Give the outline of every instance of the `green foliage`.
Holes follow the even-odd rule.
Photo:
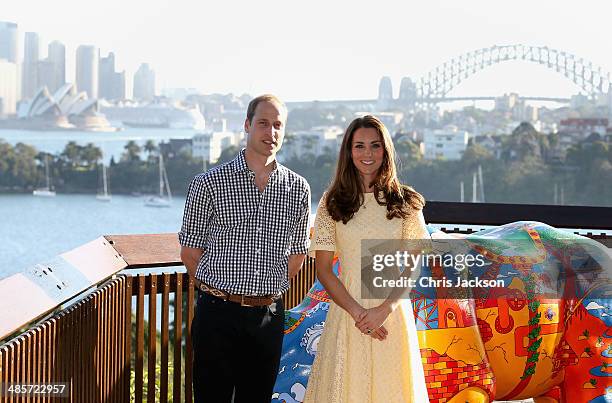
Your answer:
[[[161,365],[157,362],[155,369],[155,401],[158,402],[161,400]],[[172,382],[174,374],[174,368],[172,362],[168,362],[168,377],[167,400],[169,402],[173,402],[173,395]],[[130,402],[135,402],[136,383],[135,380],[135,372],[133,369],[130,373]],[[143,401],[146,400],[148,393],[148,368],[143,368],[143,386],[142,391]]]
[[[317,126],[323,126],[336,125],[344,127],[354,118],[353,112],[343,106],[332,109],[325,108],[325,109],[319,107],[316,102],[309,108],[302,108],[294,109],[289,113],[287,121],[287,130],[290,131],[305,130]]]
[[[301,175],[307,179],[310,185],[314,202],[318,201],[325,189],[329,186],[332,176],[335,171],[336,161],[337,156],[335,152],[326,148],[324,153],[318,156],[305,152],[301,157],[294,157],[284,162],[285,166]]]
[[[487,149],[477,144],[470,144],[460,161],[424,160],[416,143],[406,136],[396,136],[394,142],[398,158],[398,173],[401,181],[412,186],[429,200],[458,201],[460,196],[460,182],[464,183],[465,201],[471,200],[473,175],[481,166],[486,202],[498,203],[553,204],[556,183],[559,194],[563,187],[564,204],[604,206],[612,206],[612,147],[601,141],[576,145],[569,149],[565,164],[547,163],[547,159],[558,140],[558,136],[539,133],[530,124],[521,124],[511,135],[501,136],[500,159],[496,159]],[[44,184],[45,158],[49,161],[52,186],[63,193],[78,192],[96,193],[100,187],[101,175],[98,165],[101,157],[100,149],[91,144],[80,146],[73,142],[68,143],[63,151],[57,155],[47,155],[26,144],[11,145],[0,139],[0,191],[29,191]],[[158,147],[150,140],[142,147],[130,140],[118,162],[112,162],[108,171],[111,193],[156,193],[158,184]],[[301,154],[284,161],[285,165],[306,178],[312,187],[314,203],[328,186],[335,172],[337,150],[328,150],[317,156],[306,146]],[[173,194],[185,194],[191,178],[202,171],[202,161],[187,154],[181,154],[165,161]],[[288,145],[292,140],[292,132],[306,127],[307,119],[313,119],[307,127],[313,126],[315,121],[325,125],[338,124],[343,127],[352,116],[345,109],[329,110],[320,109],[315,106],[309,110],[298,112],[287,121],[293,125],[287,131],[285,141]],[[223,151],[217,165],[231,160],[239,152],[239,147],[229,147]]]

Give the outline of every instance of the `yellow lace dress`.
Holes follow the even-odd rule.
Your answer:
[[[423,370],[411,304],[403,303],[390,315],[384,325],[389,334],[383,342],[361,333],[348,313],[332,302],[327,317],[307,386],[304,402],[313,403],[359,403],[428,402]],[[422,213],[416,210],[407,218],[388,220],[386,216],[386,206],[379,205],[372,193],[365,193],[364,204],[348,223],[335,222],[327,212],[324,195],[319,204],[315,221],[314,237],[311,246],[311,251],[320,250],[335,251],[341,262],[341,272],[340,279],[350,294],[365,308],[376,306],[381,301],[361,299],[360,268],[361,260],[360,251],[362,239],[429,239]]]

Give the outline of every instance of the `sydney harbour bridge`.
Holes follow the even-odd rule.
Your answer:
[[[478,96],[468,97],[448,97],[450,92],[468,78],[491,66],[508,61],[522,61],[538,64],[563,75],[581,89],[582,93],[590,99],[596,100],[607,93],[608,104],[612,104],[612,90],[611,75],[588,60],[564,51],[546,47],[517,44],[515,45],[493,46],[472,51],[451,59],[436,67],[420,78],[414,81],[407,76],[402,79],[398,98],[393,98],[391,79],[384,76],[380,83],[378,99],[339,101],[319,101],[318,105],[331,107],[343,105],[359,109],[386,108],[399,107],[408,108],[435,104],[443,102],[494,100],[495,97]],[[570,98],[534,97],[521,97],[521,99],[543,101],[569,102]],[[289,108],[305,107],[313,103],[309,102],[288,102]]]

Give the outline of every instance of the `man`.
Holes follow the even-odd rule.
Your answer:
[[[196,176],[190,184],[179,240],[181,245],[181,258],[199,290],[192,330],[194,356],[193,377],[195,402],[231,402],[234,394],[234,402],[270,402],[279,365],[284,327],[284,308],[281,294],[289,288],[288,280],[301,269],[309,243],[310,188],[305,179],[278,163],[275,158],[283,142],[287,112],[285,105],[274,95],[262,95],[252,100],[248,107],[244,128],[247,135],[247,146],[233,160]]]

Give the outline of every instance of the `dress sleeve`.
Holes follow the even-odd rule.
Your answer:
[[[427,229],[422,210],[413,210],[412,214],[403,220],[402,233],[402,239],[406,240],[409,239],[419,240],[430,239],[429,233]]]
[[[313,256],[315,250],[336,251],[336,223],[329,213],[326,207],[326,194],[324,194],[321,199],[318,206],[314,226],[314,233],[309,252],[309,256]]]

